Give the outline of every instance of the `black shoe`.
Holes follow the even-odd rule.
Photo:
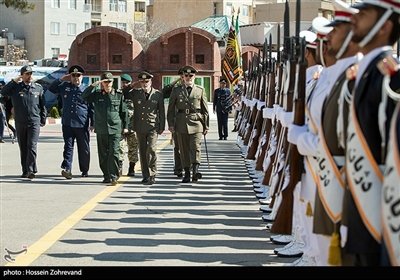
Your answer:
[[[27,177],[27,178],[31,179],[35,178],[35,174],[32,172],[28,172]]]
[[[25,174],[25,172],[19,177],[22,178],[27,178],[28,177],[28,173],[26,172]]]
[[[111,180],[109,179],[105,179],[101,182],[104,183],[111,183]]]
[[[177,175],[177,177],[181,178],[183,175],[182,169],[176,169],[178,170],[174,170],[174,175]]]
[[[223,140],[227,140],[227,137],[224,137]]]
[[[0,143],[5,143],[4,139],[2,138],[0,138]]]
[[[222,138],[219,138],[219,140],[222,140]]]
[[[149,178],[144,178],[143,180],[142,178],[142,183],[149,183]]]
[[[237,130],[235,129],[233,129],[232,132],[237,132]]]
[[[155,176],[150,176],[148,182],[148,184],[154,184],[155,182]]]
[[[82,172],[81,177],[88,177],[88,172]]]
[[[61,173],[61,175],[67,179],[72,179],[72,174],[70,170],[63,169]]]

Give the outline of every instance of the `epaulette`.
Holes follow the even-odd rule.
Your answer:
[[[356,77],[358,72],[358,64],[355,64],[353,65],[348,68],[347,67],[346,74],[346,79],[349,81],[355,80]]]
[[[123,93],[121,89],[117,89],[116,92],[122,94]]]
[[[41,86],[42,88],[42,85],[38,83],[34,82],[34,84],[37,86]]]
[[[396,73],[399,69],[399,65],[393,56],[389,55],[377,63],[377,67],[380,71],[383,76],[389,75],[390,76],[391,76]]]

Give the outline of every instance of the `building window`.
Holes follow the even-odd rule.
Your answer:
[[[170,55],[170,64],[179,64],[179,55],[177,54],[174,54]]]
[[[226,10],[224,14],[228,15],[232,15],[232,4],[231,2],[227,2],[226,5]]]
[[[67,28],[67,33],[68,35],[72,35],[75,36],[76,34],[76,24],[74,23],[68,23]]]
[[[248,12],[249,6],[247,5],[243,5],[242,8],[242,15],[244,16],[248,16]]]
[[[119,25],[115,22],[109,22],[109,26],[117,28],[118,26]]]
[[[139,2],[135,1],[135,12],[145,12],[145,2]]]
[[[77,0],[69,0],[68,4],[68,8],[71,9],[76,9],[77,5],[77,1],[76,3]]]
[[[117,6],[117,0],[110,0],[109,5],[110,12],[111,11],[118,11],[117,8],[118,4]]]
[[[58,22],[51,22],[51,34],[58,35],[60,34],[60,23]]]
[[[118,23],[118,28],[124,31],[126,31],[126,23]]]
[[[97,62],[97,55],[95,54],[88,54],[87,57],[87,64],[96,64]]]
[[[51,5],[52,8],[60,8],[60,0],[52,0]]]
[[[119,0],[118,3],[118,11],[121,12],[127,12],[127,4],[126,2],[128,1],[124,0]]]
[[[113,64],[122,64],[122,55],[120,54],[116,55],[112,55],[112,58]]]
[[[52,58],[58,58],[58,57],[60,53],[60,48],[51,48]]]
[[[85,25],[85,30],[87,30],[91,28],[91,23],[90,22],[86,22]]]
[[[204,55],[197,55],[196,54],[195,59],[196,64],[204,64]]]

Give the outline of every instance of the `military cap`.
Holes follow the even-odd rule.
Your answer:
[[[32,67],[28,65],[29,66],[23,66],[20,70],[21,75],[25,73],[31,73],[33,72]]]
[[[149,80],[154,76],[146,71],[144,71],[142,72],[138,75],[138,79],[141,81]]]
[[[355,3],[352,7],[352,8],[359,9],[364,9],[374,6],[380,7],[387,10],[391,10],[395,13],[400,14],[400,0],[384,0],[386,1],[380,0],[381,1],[373,0],[364,0],[364,1],[357,3]]]
[[[222,83],[227,83],[226,79],[225,78],[221,78],[219,82]]]
[[[195,75],[193,74],[197,73],[197,70],[196,69],[189,65],[185,66],[182,69],[183,74]]]
[[[330,21],[324,17],[320,16],[315,18],[312,21],[312,27],[316,32],[317,38],[321,40],[326,40],[326,35],[334,28],[332,27],[325,26],[330,23]]]
[[[326,25],[327,27],[331,26],[335,26],[341,23],[350,23],[350,19],[352,15],[358,13],[359,10],[352,7],[348,4],[342,1],[340,1],[336,0],[332,2],[335,9],[335,13],[333,21]]]
[[[4,86],[6,84],[5,81],[0,81],[0,86]]]
[[[132,82],[132,79],[130,75],[126,74],[122,74],[120,77],[122,81],[125,81]]]
[[[181,67],[178,71],[178,75],[183,75],[183,67]]]
[[[306,42],[306,47],[316,49],[316,43],[317,35],[313,32],[308,30],[304,30],[300,32],[299,35],[300,38],[304,37]]]
[[[84,68],[78,65],[74,65],[70,67],[68,73],[71,74],[81,74],[85,73]]]
[[[113,81],[113,76],[111,72],[104,72],[101,76],[101,80],[108,81]]]

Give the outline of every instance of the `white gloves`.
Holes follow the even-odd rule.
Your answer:
[[[291,124],[293,123],[293,112],[287,112],[283,111],[281,112],[280,113],[280,120],[283,127],[287,127]]]
[[[299,136],[304,133],[308,132],[308,127],[307,125],[299,126],[292,123],[288,127],[287,140],[291,143],[297,145],[297,141]]]
[[[347,236],[348,230],[347,226],[341,225],[340,228],[341,243],[341,247],[344,248],[347,240]]]

